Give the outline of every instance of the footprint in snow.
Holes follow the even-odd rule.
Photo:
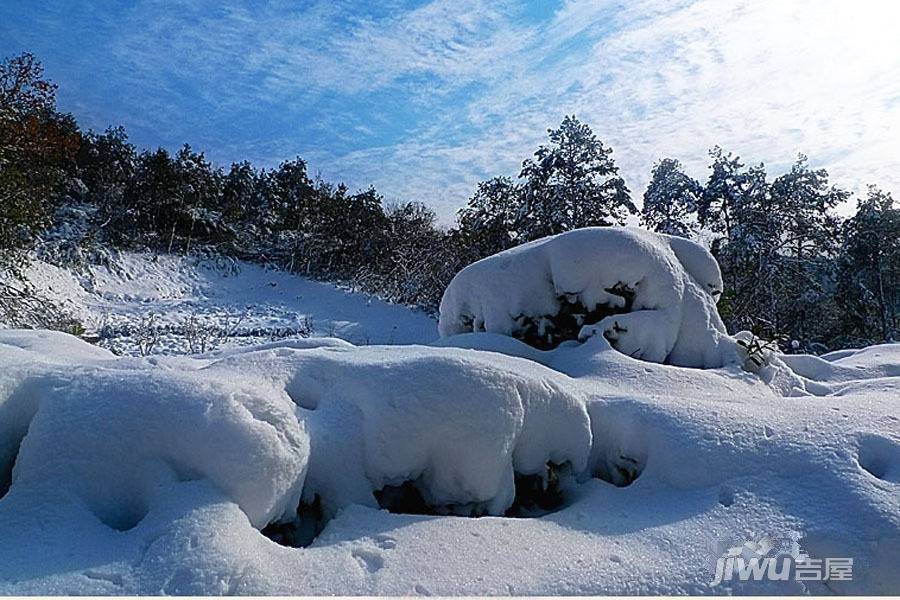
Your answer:
[[[900,442],[875,434],[865,434],[860,436],[859,441],[857,460],[860,466],[872,476],[880,480],[893,483],[900,483]]]
[[[365,546],[354,548],[350,553],[363,569],[370,573],[374,573],[383,568],[385,563],[384,557],[382,551],[386,550],[390,550],[396,547],[396,539],[388,535],[382,534],[378,534],[371,538],[371,542],[367,538]]]
[[[359,548],[351,551],[351,554],[359,564],[361,568],[370,573],[374,573],[384,567],[384,558],[378,550],[367,548]]]

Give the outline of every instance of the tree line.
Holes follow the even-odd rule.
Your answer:
[[[221,169],[187,144],[177,151],[136,149],[121,126],[100,133],[81,130],[72,116],[57,111],[54,84],[44,79],[40,63],[28,53],[0,62],[0,268],[13,272],[55,232],[69,254],[90,261],[106,248],[189,254],[208,251],[279,266],[312,277],[345,283],[391,301],[435,310],[450,278],[467,263],[525,242],[580,227],[624,225],[631,216],[651,230],[705,241],[721,264],[726,288],[719,306],[730,331],[746,329],[783,341],[786,350],[815,352],[894,339],[900,334],[900,214],[889,194],[873,186],[856,203],[855,215],[841,219],[834,209],[851,200],[849,193],[831,184],[826,171],[812,168],[802,155],[787,173],[770,179],[763,164],[751,165],[717,147],[710,152],[710,175],[705,183],[692,179],[676,159],[661,159],[653,168],[641,210],[637,208],[607,146],[575,116],[567,116],[523,165],[517,178],[497,177],[480,183],[452,227],[440,227],[432,210],[418,201],[387,204],[374,188],[356,191],[311,175],[305,161],[298,157],[267,170],[243,161]]]

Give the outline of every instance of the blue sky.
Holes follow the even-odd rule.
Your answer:
[[[124,125],[137,146],[176,148],[186,141],[221,165],[245,158],[266,167],[300,154],[323,176],[361,189],[373,183],[388,200],[420,200],[432,206],[446,223],[465,202],[478,180],[495,175],[516,175],[519,166],[566,113],[579,115],[608,144],[636,198],[643,192],[652,163],[662,156],[678,157],[695,177],[706,178],[706,150],[717,143],[749,160],[783,168],[803,151],[815,166],[827,166],[837,183],[856,190],[871,182],[900,193],[900,2],[803,0],[635,0],[620,2],[601,0],[465,0],[286,2],[139,0],[132,2],[53,0],[34,2],[0,0],[0,56],[30,50],[43,60],[48,75],[60,85],[59,107],[75,114],[83,127],[101,130],[112,124]]]

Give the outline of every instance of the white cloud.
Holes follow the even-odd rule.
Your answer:
[[[269,157],[270,164],[299,152],[327,177],[345,180],[357,188],[373,184],[390,199],[427,201],[449,222],[482,177],[513,174],[564,114],[576,113],[609,145],[636,198],[642,194],[653,161],[664,156],[678,157],[695,177],[706,178],[707,149],[718,144],[752,162],[765,161],[773,171],[784,167],[803,151],[815,166],[827,166],[836,182],[858,190],[871,181],[900,193],[900,39],[896,32],[900,2],[820,0],[645,0],[641,1],[567,0],[544,24],[522,24],[521,5],[510,0],[434,0],[411,10],[398,8],[359,13],[361,7],[329,2],[260,5],[185,3],[176,11],[171,2],[148,1],[137,6],[112,48],[130,68],[129,82],[160,90],[135,118],[162,131],[185,119],[168,99],[179,95],[178,81],[193,82],[210,115],[232,111],[289,111],[307,107],[317,128],[331,132],[345,150],[299,138],[295,130],[278,139],[246,139],[226,148],[237,157]],[[363,109],[377,91],[389,94],[397,112],[416,109],[427,116],[384,140],[385,122],[361,121],[352,111],[352,102]],[[316,110],[322,96],[351,99],[347,114]]]
[[[785,168],[801,151],[809,155],[814,166],[827,166],[837,183],[858,190],[871,181],[900,192],[900,39],[895,30],[900,3],[852,3],[800,0],[793,2],[747,2],[703,0],[673,10],[651,3],[617,12],[607,4],[568,3],[526,52],[531,58],[584,30],[589,18],[617,24],[588,47],[544,68],[522,69],[521,56],[508,56],[507,74],[467,105],[468,119],[478,131],[448,147],[434,130],[420,131],[395,147],[379,148],[335,159],[335,164],[372,176],[379,188],[390,196],[420,198],[435,204],[446,218],[463,202],[483,173],[514,174],[520,162],[542,141],[545,128],[557,124],[563,114],[575,112],[614,148],[617,160],[636,197],[642,193],[652,162],[663,156],[677,156],[700,179],[706,178],[706,150],[717,143],[753,162],[765,161],[772,171]],[[482,124],[485,113],[499,118],[488,127]],[[379,165],[376,174],[364,164],[370,159]]]

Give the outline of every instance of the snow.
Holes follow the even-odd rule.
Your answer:
[[[331,441],[313,456],[306,495],[320,494],[329,512],[356,502],[377,507],[372,492],[387,486],[415,480],[429,505],[482,508],[489,514],[502,514],[513,503],[513,473],[542,474],[549,459],[557,463],[571,462],[578,471],[586,468],[590,444],[590,425],[582,398],[565,390],[559,373],[514,358],[461,351],[408,347],[327,348],[302,351],[284,348],[235,354],[209,368],[214,371],[241,372],[250,363],[253,372],[269,373],[300,407],[314,412],[302,415],[314,432]]]
[[[450,283],[441,302],[439,329],[443,337],[471,331],[482,331],[522,337],[531,322],[538,321],[537,336],[553,333],[551,321],[569,304],[581,307],[590,314],[601,309],[600,321],[591,322],[579,314],[579,340],[598,334],[610,339],[616,349],[630,356],[654,362],[696,367],[720,367],[737,359],[735,346],[717,313],[715,301],[722,290],[722,279],[716,262],[703,247],[691,241],[632,228],[593,227],[576,230],[537,240],[481,260],[460,271]]]
[[[10,386],[10,398],[2,405],[28,404],[30,409],[14,411],[30,417],[12,474],[17,487],[47,496],[64,494],[62,501],[83,502],[101,521],[116,529],[128,528],[130,522],[141,519],[156,490],[166,482],[203,478],[217,486],[240,506],[254,526],[261,527],[297,506],[307,464],[309,441],[288,400],[264,392],[264,382],[228,373],[192,369],[186,373],[171,367],[160,369],[133,369],[127,361],[116,361],[112,355],[98,356],[94,348],[70,349],[69,355],[83,358],[76,365],[43,365],[48,341],[72,345],[64,334],[47,334],[33,346],[23,345],[21,332],[13,332],[12,349],[4,343],[5,383]],[[246,456],[264,457],[268,460],[247,463]]]
[[[779,354],[774,348],[755,349],[749,332],[726,336],[714,304],[722,281],[716,263],[702,247],[681,239],[610,227],[550,237],[474,264],[454,278],[442,304],[440,326],[424,314],[259,266],[129,254],[115,255],[109,265],[77,273],[37,262],[29,273],[38,291],[90,322],[116,323],[94,344],[60,332],[0,329],[0,594],[554,595],[559,594],[897,594],[900,581],[900,343],[814,356]],[[791,534],[812,558],[853,557],[852,581],[731,581],[713,586],[713,566],[725,547]],[[185,319],[222,323],[241,310],[246,329],[199,353],[186,354]],[[165,326],[153,354],[138,357],[134,328],[151,311]],[[562,314],[572,319],[550,345],[538,343]],[[289,332],[311,314],[315,327],[303,335]],[[599,321],[578,323],[572,310],[582,310]]]
[[[213,339],[202,350],[251,345],[302,335],[338,337],[359,345],[427,343],[437,338],[434,319],[426,314],[285,272],[241,261],[123,252],[113,254],[108,265],[90,266],[78,271],[63,269],[39,260],[33,261],[26,273],[28,280],[43,297],[60,305],[83,323],[88,333],[97,337],[100,345],[121,354],[140,355],[138,340],[142,330],[152,329],[158,339],[151,349],[154,354],[191,353],[184,330],[193,322],[200,331]]]
[[[63,333],[0,331],[0,470],[16,455],[9,492],[0,499],[0,593],[391,594],[897,593],[900,587],[895,561],[900,551],[900,345],[884,345],[827,359],[772,357],[803,372],[796,380],[817,383],[817,396],[792,388],[793,396],[736,364],[702,370],[637,360],[614,350],[601,335],[543,352],[502,334],[472,333],[442,339],[432,346],[359,346],[327,339],[288,340],[198,356],[118,357]],[[801,531],[803,549],[814,557],[854,557],[854,580],[822,582],[734,582],[711,587],[715,543],[723,539],[750,540],[791,531]],[[512,473],[542,475],[547,462],[572,465],[560,510],[524,519],[501,516],[512,501]],[[291,520],[301,496],[307,503],[320,496],[328,524],[308,548],[283,547],[258,532],[266,523]],[[411,481],[442,516],[395,514],[379,509],[373,491]]]

